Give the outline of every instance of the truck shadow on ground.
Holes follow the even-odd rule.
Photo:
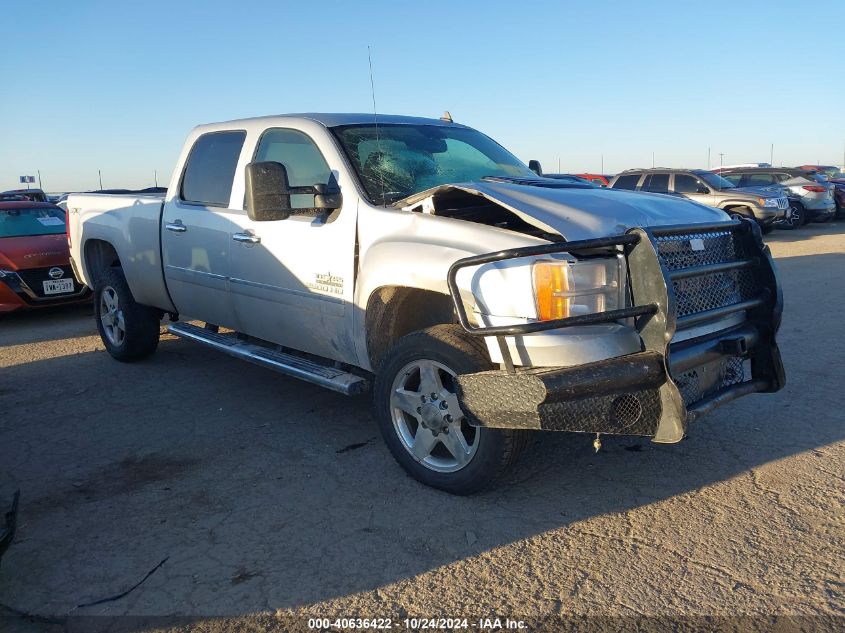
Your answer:
[[[845,403],[834,368],[845,351],[838,318],[845,306],[841,276],[845,254],[778,259],[785,285],[786,307],[780,339],[788,375],[788,388],[773,396],[755,395],[728,405],[695,424],[688,439],[677,445],[659,446],[638,438],[607,438],[598,455],[591,448],[592,437],[543,433],[514,473],[493,490],[468,498],[452,497],[411,481],[391,458],[373,422],[368,398],[351,399],[248,365],[186,342],[166,338],[153,358],[130,366],[112,362],[102,350],[3,368],[0,386],[0,462],[22,489],[20,530],[0,569],[0,603],[44,615],[63,615],[77,605],[127,589],[165,557],[168,561],[137,590],[98,609],[106,615],[139,614],[232,615],[307,605],[377,589],[553,530],[568,529],[577,540],[577,524],[597,517],[619,515],[677,496],[701,494],[710,485],[744,475],[757,466],[845,440],[841,416]],[[41,383],[62,398],[32,397],[33,386]]]

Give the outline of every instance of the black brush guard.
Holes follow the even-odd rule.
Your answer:
[[[708,225],[685,225],[632,229],[620,236],[519,248],[460,259],[450,267],[447,281],[461,326],[473,336],[495,336],[502,354],[504,369],[457,376],[458,397],[469,422],[476,426],[639,435],[651,436],[655,442],[676,442],[682,439],[690,422],[720,405],[753,392],[774,392],[784,387],[785,375],[775,338],[782,314],[782,295],[769,251],[755,222],[746,220]],[[616,310],[555,320],[504,326],[478,327],[470,321],[456,282],[460,269],[512,259],[560,253],[594,253],[596,249],[625,254],[632,306]],[[576,326],[624,322],[634,325],[644,346],[641,352],[572,367],[516,368],[504,338]],[[677,342],[675,334],[694,328],[708,332]]]

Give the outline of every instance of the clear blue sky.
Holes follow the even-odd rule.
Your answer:
[[[599,171],[603,153],[605,172],[652,164],[678,166],[706,166],[708,145],[716,165],[722,152],[726,163],[768,161],[771,142],[776,165],[819,161],[841,165],[845,146],[845,4],[843,0],[703,2],[454,2],[207,1],[131,2],[4,0],[0,20],[0,188],[16,187],[18,175],[40,172],[48,191],[96,188],[98,167],[106,187],[151,186],[155,169],[160,183],[167,183],[185,136],[195,124],[257,115],[303,111],[372,111],[366,45],[372,45],[378,111],[438,117],[447,108],[456,120],[484,130],[525,160],[539,158],[547,170]]]

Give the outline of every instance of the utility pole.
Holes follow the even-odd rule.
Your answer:
[[[603,153],[601,156],[601,174],[604,175],[604,166]]]
[[[561,173],[561,160],[559,156],[558,163],[558,173]]]
[[[98,168],[99,185],[99,189],[102,190],[103,188],[102,183],[101,170],[99,169]]]
[[[41,170],[37,170],[39,186],[39,189],[43,189],[40,171]]]
[[[724,153],[719,153],[720,161],[720,175],[721,175],[723,164],[723,159]]]
[[[158,187],[157,176],[157,170],[154,170],[154,181],[156,189]]]
[[[710,170],[711,158],[711,149],[712,148],[708,147],[707,156],[707,169]]]
[[[770,159],[769,164],[773,166],[774,166],[773,159],[773,144],[772,142],[770,149]]]

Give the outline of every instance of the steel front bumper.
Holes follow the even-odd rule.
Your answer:
[[[656,442],[676,442],[683,438],[690,422],[720,405],[749,393],[778,391],[786,381],[775,335],[779,327],[782,304],[780,289],[767,247],[763,244],[759,230],[751,220],[708,226],[688,226],[635,229],[615,240],[627,255],[633,305],[623,310],[529,325],[477,328],[468,323],[463,303],[456,301],[459,321],[472,334],[498,337],[507,368],[457,376],[458,399],[470,423],[476,426],[651,436]],[[643,351],[574,367],[542,368],[515,368],[502,337],[570,326],[607,322],[631,317],[643,343]],[[457,298],[456,270],[490,261],[536,255],[537,246],[530,248],[460,260],[450,269],[449,285]],[[557,244],[572,254],[608,245],[606,239]]]

